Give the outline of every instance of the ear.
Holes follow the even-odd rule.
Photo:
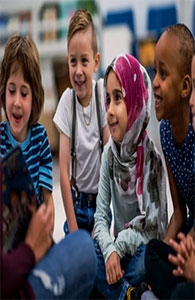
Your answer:
[[[182,98],[184,98],[189,97],[191,90],[191,79],[189,75],[185,75],[183,79],[183,84],[181,94]]]
[[[100,54],[101,53],[97,52],[94,59],[95,63],[94,68],[94,72],[96,73],[98,69],[100,61]]]

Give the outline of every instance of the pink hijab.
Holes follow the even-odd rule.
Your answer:
[[[161,237],[164,235],[167,224],[166,198],[166,193],[164,171],[162,164],[161,158],[151,139],[148,137],[146,129],[150,118],[150,112],[152,96],[152,88],[150,79],[144,67],[132,56],[128,54],[124,54],[116,57],[108,67],[105,74],[104,82],[106,87],[107,77],[111,69],[115,72],[118,77],[121,84],[123,95],[127,109],[128,119],[127,129],[124,137],[122,143],[116,143],[111,136],[110,140],[111,152],[109,152],[112,157],[108,157],[109,165],[113,162],[113,179],[118,190],[119,194],[126,196],[127,201],[133,203],[138,200],[140,214],[126,224],[127,227],[131,225],[139,227],[148,222],[148,226],[152,224],[156,226],[159,222],[158,227]],[[157,207],[159,210],[159,216],[162,220],[153,220],[152,213]],[[152,211],[149,218],[148,210]],[[150,221],[146,220],[146,215]]]

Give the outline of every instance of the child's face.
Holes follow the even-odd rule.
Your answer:
[[[92,85],[93,73],[97,71],[99,64],[100,56],[98,52],[94,57],[92,46],[92,35],[91,28],[89,28],[85,31],[80,31],[74,34],[69,44],[68,55],[69,73],[70,79],[72,86],[75,90],[76,93],[79,100],[82,105],[87,106],[91,100],[92,94]]]
[[[24,79],[22,70],[19,66],[15,72],[13,72],[13,66],[11,69],[10,76],[8,79],[6,87],[6,112],[10,125],[11,132],[13,136],[17,141],[22,142],[24,141],[27,135],[28,129],[28,124],[31,112],[32,102],[32,92],[30,86]]]
[[[192,107],[193,119],[193,127],[195,132],[195,54],[193,55],[192,64],[191,70],[192,78],[192,92],[190,100],[190,106]]]
[[[110,132],[115,142],[122,142],[124,136],[126,132],[128,121],[126,105],[123,96],[122,92],[121,85],[118,78],[113,70],[111,70],[108,75],[107,79],[106,88],[106,92],[107,114],[107,120]]]
[[[182,87],[181,67],[179,49],[179,42],[178,38],[165,32],[163,33],[156,46],[155,51],[155,64],[156,74],[154,78],[153,85],[153,89],[154,93],[155,101],[156,116],[159,121],[162,119],[166,119],[170,120],[175,117],[176,108],[179,104]]]

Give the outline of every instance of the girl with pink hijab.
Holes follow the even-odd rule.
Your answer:
[[[105,74],[105,98],[107,113],[107,121],[111,134],[110,139],[103,152],[95,218],[95,243],[98,260],[98,268],[96,278],[96,287],[107,299],[127,299],[135,293],[134,287],[139,285],[145,278],[144,260],[145,246],[149,240],[154,238],[163,239],[167,226],[167,208],[165,178],[164,170],[160,155],[157,151],[152,140],[148,137],[146,129],[150,116],[150,110],[152,94],[151,82],[146,71],[133,56],[125,54],[116,57],[108,67]],[[110,232],[110,207],[112,201],[114,221],[114,240]]]

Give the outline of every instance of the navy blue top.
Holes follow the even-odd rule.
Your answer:
[[[189,128],[187,136],[183,145],[179,147],[175,144],[174,139],[172,133],[171,123],[167,120],[162,120],[160,126],[160,133],[162,149],[165,157],[167,159],[170,166],[178,188],[182,199],[188,207],[189,211],[190,217],[194,219],[195,199],[195,134],[193,128],[193,123],[192,112],[191,114]]]

